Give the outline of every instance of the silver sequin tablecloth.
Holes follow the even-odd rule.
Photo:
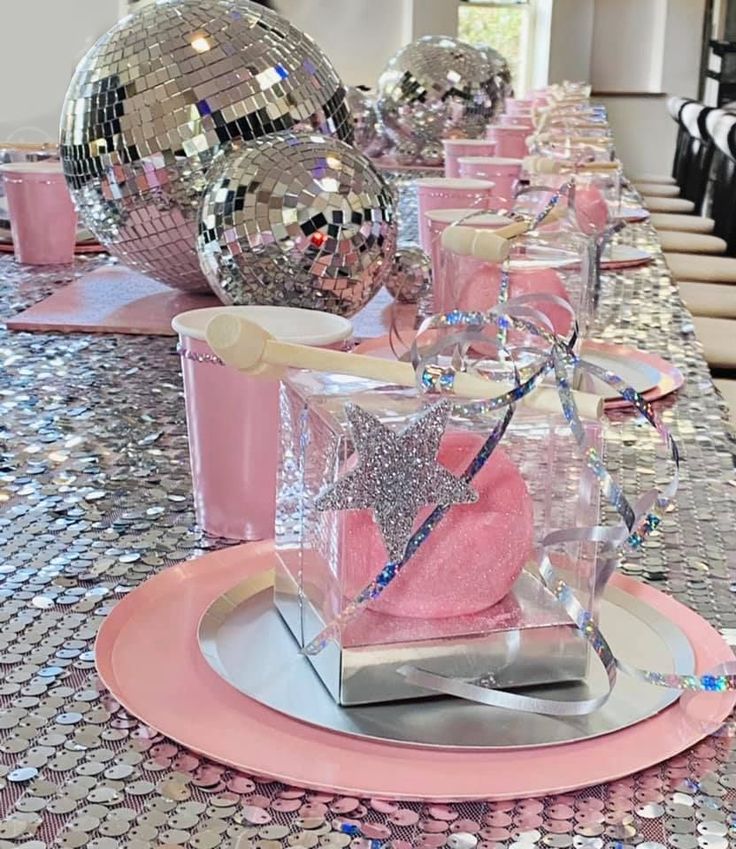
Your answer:
[[[187,751],[142,726],[103,691],[95,675],[92,648],[99,624],[116,601],[158,570],[218,546],[200,535],[193,520],[179,361],[171,338],[0,333],[0,849],[188,847],[193,849],[370,846],[373,840],[401,849],[411,845],[457,849],[548,846],[599,849],[639,844],[646,849],[723,849],[736,844],[736,754],[731,745],[731,725],[680,757],[629,778],[569,795],[517,802],[427,805],[340,798],[307,792],[232,772]],[[595,336],[661,353],[685,372],[686,387],[659,407],[683,449],[684,467],[677,508],[638,556],[628,558],[623,568],[692,606],[728,636],[736,633],[736,570],[728,555],[736,548],[736,485],[733,441],[691,325],[660,257],[652,266],[608,277]],[[608,444],[609,465],[621,470],[627,489],[641,491],[669,471],[654,461],[658,437],[618,416]],[[61,273],[23,268],[7,257],[0,259],[0,317],[5,318],[54,289]],[[642,225],[625,231],[624,240],[656,247],[651,229]],[[352,838],[338,829],[343,817],[361,821],[364,837]]]

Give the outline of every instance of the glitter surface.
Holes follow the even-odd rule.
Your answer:
[[[453,475],[437,462],[440,441],[446,428],[451,408],[450,402],[439,402],[417,417],[399,433],[395,433],[375,416],[352,404],[346,408],[356,452],[358,456],[356,468],[345,474],[318,497],[316,504],[318,510],[350,510],[371,508],[382,535],[390,563],[386,569],[403,558],[416,516],[422,507],[429,504],[442,506],[475,502],[478,496],[462,478]]]
[[[94,672],[92,646],[100,621],[117,600],[159,570],[221,544],[204,538],[194,527],[179,360],[172,340],[166,338],[10,333],[0,329],[0,663],[0,730],[1,846],[145,849],[169,845],[213,849],[342,846],[370,849],[370,840],[390,841],[393,849],[475,844],[483,849],[554,847],[561,849],[704,849],[727,846],[736,836],[736,750],[732,748],[733,722],[688,752],[633,776],[575,793],[528,800],[427,805],[315,793],[228,770],[158,735],[129,715],[102,688]],[[651,266],[605,275],[595,337],[662,353],[686,374],[685,387],[655,405],[682,448],[685,461],[676,510],[620,567],[695,609],[728,638],[736,641],[736,559],[734,442],[693,330],[648,225],[635,225],[616,239],[657,253]],[[669,470],[657,462],[661,438],[650,427],[637,427],[625,412],[616,412],[607,436],[606,464],[620,473],[627,492],[667,485]],[[4,256],[0,260],[0,311],[3,319],[47,295],[69,270],[31,270]],[[91,269],[100,259],[77,259],[76,273]],[[342,824],[357,825],[364,836],[350,836]]]
[[[246,0],[161,0],[124,19],[98,41],[78,66],[68,91],[61,122],[61,152],[65,173],[81,218],[101,243],[128,265],[178,289],[207,290],[195,253],[197,209],[206,183],[205,174],[217,155],[238,143],[290,128],[304,128],[352,140],[352,126],[341,81],[320,48],[308,37],[273,12]]]

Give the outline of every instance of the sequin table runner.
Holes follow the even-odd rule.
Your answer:
[[[600,849],[638,844],[647,849],[726,849],[736,833],[736,756],[730,744],[730,725],[686,754],[629,778],[572,794],[517,802],[422,805],[312,793],[225,769],[164,739],[129,715],[102,689],[94,670],[92,645],[101,620],[117,601],[157,571],[221,545],[202,536],[194,525],[179,361],[171,339],[139,336],[27,334],[0,331],[0,818],[0,847],[182,848],[370,847],[372,841],[407,847]],[[687,314],[659,253],[651,266],[608,275],[594,336],[660,353],[681,368],[688,381],[677,397],[658,404],[682,447],[685,463],[675,520],[666,522],[641,553],[630,556],[622,569],[668,592],[701,613],[727,636],[736,635],[736,572],[728,553],[736,549],[734,443]],[[626,487],[642,490],[667,471],[655,464],[656,437],[642,427],[634,440],[621,415],[611,430],[608,452],[610,466],[621,469]],[[6,318],[51,292],[64,271],[29,269],[0,257],[0,317]],[[624,230],[623,240],[658,252],[655,234],[646,224]],[[362,822],[363,837],[353,837],[338,830],[344,817]],[[78,260],[77,274],[104,260]]]

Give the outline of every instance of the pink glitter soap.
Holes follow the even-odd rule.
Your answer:
[[[500,448],[496,448],[491,458],[472,481],[480,499],[475,504],[454,506],[402,571],[371,608],[377,612],[393,616],[434,619],[475,614],[496,604],[509,593],[531,552],[533,531],[533,504],[525,483],[515,465]],[[351,554],[345,573],[345,591],[353,597],[381,570],[386,558],[383,542],[369,510],[345,512],[343,527]],[[483,443],[483,437],[472,433],[448,432],[442,440],[438,460],[455,475],[462,472]],[[418,516],[415,529],[434,508],[428,506]]]
[[[609,217],[609,209],[605,198],[600,189],[593,185],[588,187],[578,186],[575,191],[575,214],[581,230],[587,235],[595,235],[603,232],[607,225]]]
[[[488,311],[499,302],[500,280],[501,271],[499,266],[484,263],[478,266],[476,272],[467,278],[454,306],[462,310]],[[551,268],[514,269],[510,275],[509,298],[535,294],[552,295],[569,304],[570,298],[559,274]],[[566,337],[572,328],[572,314],[562,306],[540,299],[538,304],[529,302],[528,306],[535,308],[550,320],[556,334]]]

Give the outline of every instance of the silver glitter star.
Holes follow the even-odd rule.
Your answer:
[[[478,496],[466,482],[452,474],[436,461],[437,455],[450,413],[450,403],[441,401],[419,416],[400,432],[393,432],[377,418],[356,405],[346,404],[346,412],[358,458],[356,467],[327,488],[318,496],[315,505],[318,510],[343,510],[372,508],[375,520],[379,527],[391,562],[398,562],[403,558],[416,515],[426,504],[445,505],[475,502]]]

